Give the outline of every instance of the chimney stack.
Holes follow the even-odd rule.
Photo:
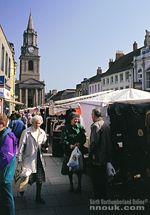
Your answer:
[[[101,67],[98,67],[97,70],[97,75],[101,75],[102,74],[102,70]]]
[[[116,60],[117,60],[124,56],[124,55],[123,51],[119,50],[117,51],[116,52]]]
[[[138,45],[136,41],[133,43],[133,51],[137,50],[138,49]]]
[[[109,59],[109,69],[111,67],[113,63],[113,59]]]

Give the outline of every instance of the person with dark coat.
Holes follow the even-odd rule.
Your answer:
[[[13,180],[15,172],[16,166],[16,159],[17,143],[17,139],[11,129],[7,127],[8,120],[6,115],[4,115],[0,114],[0,214],[5,215],[15,215],[15,206],[13,194],[12,185]]]
[[[93,187],[93,191],[94,193],[95,199],[103,199],[107,198],[107,177],[106,170],[108,169],[109,172],[112,171],[112,174],[114,170],[111,164],[111,147],[110,132],[110,128],[108,124],[106,124],[101,116],[101,112],[97,109],[93,109],[92,111],[92,115],[93,123],[91,126],[90,144],[89,151],[89,158],[91,165],[91,175]]]
[[[73,172],[71,171],[69,171],[69,169],[67,165],[68,162],[72,152],[75,147],[77,146],[81,152],[82,154],[83,150],[83,146],[86,141],[85,129],[83,128],[79,122],[79,115],[73,112],[68,115],[68,121],[62,132],[61,139],[63,145],[64,151],[64,156],[67,173],[66,173],[69,177],[70,187],[69,191],[73,192],[74,191],[73,176]],[[82,171],[81,171],[76,172],[76,173],[78,177],[78,186],[76,190],[76,192],[81,192],[81,187]],[[64,166],[64,163],[63,164]]]
[[[18,113],[16,113],[15,116],[15,118],[10,121],[9,126],[12,130],[12,131],[18,139],[18,144],[22,133],[25,128],[26,128],[24,123],[21,119],[21,115]]]

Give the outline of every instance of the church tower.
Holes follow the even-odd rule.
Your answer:
[[[44,102],[45,86],[44,81],[40,81],[40,61],[39,50],[37,42],[37,33],[34,29],[32,17],[31,13],[30,13],[28,21],[27,28],[24,32],[23,37],[23,44],[21,48],[20,63],[20,68],[19,81],[16,82],[16,94],[18,95],[19,101],[24,103],[26,107],[31,107],[40,106],[44,104]]]
[[[27,28],[24,32],[23,37],[23,46],[21,47],[20,66],[20,81],[22,81],[26,80],[30,78],[33,78],[37,80],[40,80],[40,76],[39,65],[40,62],[39,49],[37,45],[37,32],[34,30],[32,18],[31,14],[30,13],[29,18]]]

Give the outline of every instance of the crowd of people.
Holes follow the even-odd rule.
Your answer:
[[[45,202],[41,195],[42,184],[45,180],[45,163],[42,154],[47,146],[46,142],[47,136],[45,132],[41,127],[43,120],[42,116],[39,114],[32,115],[29,113],[13,113],[9,118],[3,114],[0,115],[0,201],[0,211],[3,211],[2,215],[15,215],[15,205],[13,195],[12,183],[14,179],[15,172],[19,163],[21,165],[23,170],[28,172],[28,183],[32,185],[35,181],[36,187],[35,201],[39,204],[44,204]],[[110,131],[109,126],[104,121],[99,110],[93,109],[91,116],[93,120],[93,124],[91,126],[91,131],[89,153],[89,160],[91,172],[91,178],[95,199],[108,198],[107,193],[107,177],[115,175],[115,171],[111,163],[111,150]],[[85,167],[84,156],[84,145],[86,141],[86,132],[84,128],[81,124],[79,115],[74,110],[70,110],[66,112],[65,125],[61,134],[61,143],[63,144],[64,158],[62,165],[63,170],[62,174],[68,175],[70,186],[69,191],[81,193],[82,191],[82,175],[84,172]],[[72,157],[75,162],[79,157],[73,157],[74,150],[77,149],[80,156],[80,161],[78,160],[78,164],[79,168],[73,168],[76,166],[70,166],[71,160]],[[73,179],[73,174],[77,174],[78,182],[77,188],[75,190]],[[19,194],[24,196],[24,190]],[[82,162],[82,168],[81,165],[81,160]]]

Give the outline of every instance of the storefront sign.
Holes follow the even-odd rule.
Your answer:
[[[4,85],[5,81],[5,76],[0,76],[0,85]]]

